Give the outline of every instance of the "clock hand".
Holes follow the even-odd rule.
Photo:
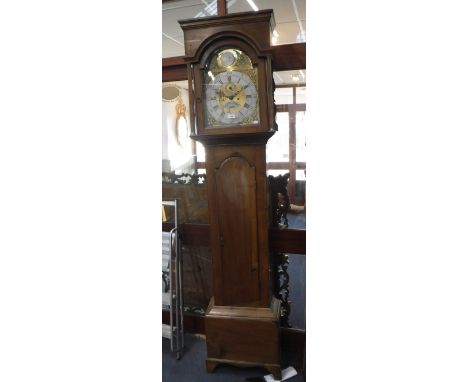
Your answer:
[[[241,87],[238,91],[231,95],[227,95],[223,88],[221,91],[224,97],[232,101],[235,97],[241,93],[242,91],[248,87],[248,83],[247,85],[241,86]],[[228,83],[227,85],[232,85],[235,87],[236,84],[232,83]],[[229,93],[231,92],[230,90]]]
[[[234,97],[236,96],[248,87],[248,83],[247,85],[242,86],[240,90],[236,92],[233,96]]]

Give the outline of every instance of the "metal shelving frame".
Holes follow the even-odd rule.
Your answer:
[[[184,345],[183,307],[183,276],[182,278],[183,264],[181,251],[180,232],[178,222],[178,213],[177,200],[162,201],[162,206],[167,206],[174,207],[174,227],[170,232],[170,240],[169,285],[170,301],[169,305],[170,317],[170,336],[171,350],[177,354],[177,359],[181,358],[182,352]]]

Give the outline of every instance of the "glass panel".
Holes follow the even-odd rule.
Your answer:
[[[306,104],[306,88],[305,86],[303,87],[297,87],[296,90],[296,103],[299,104]],[[298,71],[301,72],[305,72],[305,70],[303,71]],[[304,77],[305,79],[305,74]]]
[[[182,254],[184,261],[183,267],[184,299],[184,311],[190,313],[204,315],[208,306],[212,293],[212,281],[211,250],[207,247],[182,245]]]
[[[207,192],[205,178],[197,175],[195,157],[192,152],[193,148],[193,141],[189,138],[190,124],[188,112],[188,90],[187,81],[176,82],[163,84],[162,93],[162,170],[162,196],[163,200],[178,200],[179,218],[179,223],[208,223]],[[166,209],[163,215],[168,223],[173,221],[174,216],[170,209]],[[201,153],[204,161],[204,149]]]
[[[217,14],[217,1],[215,0],[208,1],[198,0],[173,0],[175,1],[167,2],[162,4],[162,57],[184,56],[183,32],[177,20],[212,16]]]
[[[278,126],[278,130],[269,140],[266,147],[266,158],[267,162],[289,162],[289,112],[276,112],[276,119]]]
[[[205,183],[197,183],[185,182],[185,179],[179,179],[175,182],[163,177],[162,192],[162,196],[163,200],[178,200],[179,218],[179,224],[190,223],[204,224],[209,222],[208,213],[207,188]],[[168,221],[172,221],[171,210],[166,210],[166,217]]]
[[[305,202],[306,182],[306,171],[304,170],[296,170],[296,180],[295,199],[296,203],[300,206],[303,206]],[[299,208],[297,212],[302,212]]]
[[[296,170],[296,180],[299,181],[305,181],[306,179],[306,170]]]
[[[275,34],[273,35],[272,42],[275,45],[286,44],[306,41],[306,0],[294,0],[290,1],[280,0],[227,0],[228,13],[243,12],[262,9],[273,9],[276,23]]]
[[[273,169],[268,169],[267,172],[267,176],[271,175],[272,176],[277,177],[275,176],[283,175],[289,172],[289,170],[287,169],[283,170]]]
[[[162,247],[161,245],[162,255],[161,261],[162,269],[162,308],[169,311],[171,303],[170,285],[171,265],[171,243],[170,234],[167,232],[162,232]],[[175,210],[174,206],[168,205],[162,205],[162,223],[170,223],[174,224]]]
[[[297,111],[296,114],[296,162],[306,162],[307,155],[306,148],[306,111]]]
[[[196,142],[196,154],[197,162],[205,162],[205,149],[203,145],[200,142]]]
[[[301,70],[279,71],[275,71],[273,74],[275,83],[277,86],[282,85],[305,85],[306,77],[306,69]],[[302,102],[296,101],[296,103],[306,103]],[[305,90],[302,95],[305,97]]]
[[[293,104],[293,88],[291,87],[288,87],[284,88],[276,88],[274,94],[275,105]]]

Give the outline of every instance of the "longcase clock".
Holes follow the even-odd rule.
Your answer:
[[[270,260],[268,244],[268,209],[265,147],[268,140],[276,130],[273,94],[271,34],[275,25],[272,9],[263,11],[232,14],[224,16],[179,21],[184,33],[185,49],[190,91],[191,137],[204,144],[206,152],[206,168],[210,222],[210,239],[213,263],[213,295],[205,319],[207,347],[207,369],[211,372],[220,362],[241,366],[263,366],[280,379],[278,326],[280,302],[271,295]]]

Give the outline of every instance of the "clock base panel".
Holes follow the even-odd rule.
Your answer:
[[[269,371],[277,379],[281,380],[281,372],[279,356],[279,322],[276,308],[265,308],[221,306],[211,305],[205,317],[205,324],[207,348],[207,355],[206,366],[208,372],[212,372],[218,364],[222,363],[242,367],[262,367]]]

